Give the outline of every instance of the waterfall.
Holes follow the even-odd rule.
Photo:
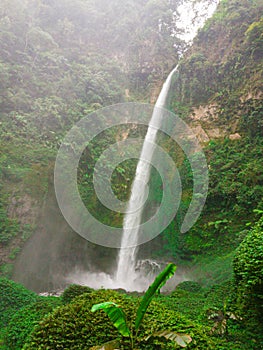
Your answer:
[[[165,82],[155,105],[145,138],[139,160],[137,165],[135,177],[131,189],[131,193],[126,214],[124,218],[122,242],[118,257],[117,269],[115,277],[116,282],[119,286],[128,290],[134,289],[134,282],[138,277],[136,270],[136,259],[137,249],[140,227],[144,206],[144,202],[148,192],[148,185],[151,169],[151,161],[153,156],[156,137],[158,130],[150,125],[154,125],[161,126],[163,114],[162,110],[165,106],[173,74],[177,69],[177,65],[170,73]]]

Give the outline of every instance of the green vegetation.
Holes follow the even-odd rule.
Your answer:
[[[100,302],[106,298],[115,302],[125,304],[129,308],[131,313],[132,306],[128,306],[127,298],[124,297],[115,292],[101,290],[97,292],[86,293],[76,298],[70,303],[57,309],[51,314],[45,317],[34,330],[32,334],[30,343],[25,346],[25,349],[37,349],[58,348],[60,347],[64,349],[84,349],[101,342],[105,342],[110,340],[117,336],[117,332],[114,327],[109,324],[106,315],[100,314],[95,315],[90,311],[94,302]]]
[[[52,314],[48,315],[36,326],[31,335],[30,342],[25,345],[23,349],[41,349],[61,347],[64,349],[86,349],[90,347],[112,341],[118,337],[118,333],[116,329],[109,321],[105,313],[101,312],[92,313],[91,308],[94,303],[100,303],[105,300],[109,300],[117,305],[121,305],[126,315],[128,320],[134,319],[139,302],[138,298],[124,295],[113,291],[100,290],[92,293],[86,293],[81,296],[76,298],[70,303],[64,306],[57,308]],[[150,305],[145,315],[144,321],[138,335],[138,339],[141,349],[172,349],[175,345],[169,346],[170,342],[163,339],[158,340],[151,338],[145,340],[150,334],[159,332],[164,329],[169,329],[174,332],[186,333],[190,334],[193,339],[193,349],[196,344],[202,349],[213,349],[214,342],[206,335],[201,326],[195,325],[177,312],[164,307],[157,300],[153,300]],[[130,349],[130,345],[124,339],[119,339],[121,349]]]
[[[0,186],[1,190],[0,213],[0,247],[4,253],[0,265],[12,263],[9,256],[14,247],[22,248],[24,242],[25,232],[23,224],[37,223],[40,211],[52,189],[52,175],[57,150],[63,138],[72,125],[88,114],[102,107],[122,102],[137,101],[149,101],[156,84],[163,79],[178,59],[178,54],[173,45],[184,46],[183,42],[171,35],[176,29],[173,14],[179,4],[173,1],[151,1],[143,2],[136,0],[110,2],[105,0],[96,1],[70,0],[22,2],[18,0],[0,2],[0,40],[1,44],[0,61]],[[106,223],[115,222],[120,225],[121,219],[104,210],[92,196],[93,184],[82,177],[83,182],[80,191],[95,213],[102,212],[100,216]],[[121,166],[115,175],[117,195],[124,193],[124,182],[129,184],[131,173],[127,164]],[[103,148],[100,144],[87,160],[92,164],[96,161]],[[18,205],[13,208],[15,200],[23,200],[26,195],[27,209],[26,214]],[[115,130],[114,140],[122,135]],[[10,219],[10,206],[14,209]],[[1,268],[2,273],[7,269]],[[33,208],[32,218],[30,213]]]
[[[34,293],[28,290],[21,285],[17,284],[12,281],[5,278],[0,278],[0,339],[3,338],[6,333],[6,328],[15,312],[21,308],[37,300],[38,296]]]
[[[263,128],[262,93],[263,69],[262,61],[259,57],[262,47],[262,1],[241,0],[221,1],[215,14],[198,33],[193,45],[186,53],[180,63],[178,74],[175,76],[170,98],[172,109],[193,126],[199,125],[206,133],[218,131],[218,136],[211,136],[204,146],[209,168],[209,191],[205,209],[196,225],[186,234],[180,234],[180,226],[181,218],[186,211],[191,197],[191,171],[185,162],[179,167],[184,179],[185,194],[175,223],[163,233],[163,244],[159,255],[168,254],[176,258],[199,263],[203,260],[206,266],[206,260],[220,260],[220,256],[228,256],[240,243],[247,233],[245,224],[257,221],[253,209],[262,209],[263,188],[262,167],[262,132]],[[238,139],[230,140],[230,134],[238,133]],[[227,270],[230,277],[231,267]]]
[[[209,165],[209,191],[206,205],[201,218],[193,228],[185,235],[178,234],[177,246],[173,253],[184,257],[191,257],[198,260],[198,255],[207,255],[211,262],[211,253],[217,258],[230,255],[234,248],[238,246],[246,234],[247,227],[247,223],[255,222],[256,218],[253,208],[262,208],[263,189],[262,184],[262,165],[258,160],[261,155],[263,146],[261,137],[255,137],[252,141],[249,137],[234,141],[228,139],[211,141],[205,148]]]
[[[237,298],[239,306],[241,310],[242,317],[249,323],[262,329],[263,319],[262,320],[263,296],[263,218],[261,218],[249,232],[237,250],[233,263],[235,282],[237,289]]]
[[[155,294],[159,286],[146,292],[144,297],[108,290],[95,291],[86,286],[70,285],[60,297],[41,297],[7,278],[0,278],[0,348],[4,350],[88,349],[99,350],[106,342],[108,349],[118,346],[122,350],[131,349],[129,335],[136,336],[134,347],[139,346],[141,350],[179,349],[181,340],[175,334],[187,334],[192,340],[186,348],[205,350],[258,350],[263,348],[262,328],[263,282],[263,219],[259,217],[263,208],[263,175],[262,156],[263,118],[262,95],[263,67],[263,40],[262,0],[221,0],[216,12],[200,31],[193,44],[182,58],[170,92],[169,108],[197,130],[202,129],[207,137],[203,143],[209,169],[209,192],[205,208],[197,223],[189,232],[181,234],[180,227],[191,200],[193,180],[190,165],[176,144],[164,136],[160,136],[159,143],[174,159],[182,179],[182,201],[176,217],[160,236],[147,245],[140,247],[140,255],[173,261],[185,271],[189,280],[181,283],[169,294]],[[182,1],[154,0],[143,1],[73,0],[40,1],[3,0],[0,5],[0,224],[0,274],[11,278],[17,257],[23,254],[24,243],[35,231],[47,233],[51,231],[57,245],[63,245],[49,221],[51,215],[43,219],[44,209],[49,208],[57,221],[59,210],[53,203],[53,171],[56,154],[61,141],[71,126],[88,114],[108,105],[130,101],[147,102],[155,100],[162,83],[186,46],[176,36],[177,31],[174,13]],[[78,175],[79,191],[84,203],[101,222],[117,227],[122,224],[122,215],[110,212],[98,201],[92,184],[94,165],[105,148],[119,140],[146,135],[144,127],[129,125],[127,130],[121,125],[104,132],[85,149],[80,160]],[[96,259],[109,267],[115,253],[92,246],[83,253],[79,252],[84,244],[75,236],[66,243],[71,253],[66,256],[59,250],[58,259],[69,261],[69,265],[78,265],[83,257],[90,259],[85,267]],[[119,164],[112,174],[112,190],[120,200],[127,200],[136,162],[131,159]],[[149,197],[157,206],[162,197],[162,180],[153,169]],[[126,327],[119,332],[102,311],[91,312],[94,303],[118,320]],[[51,271],[47,255],[39,264],[46,271]],[[40,270],[37,283],[43,278]]]
[[[238,107],[240,110],[240,102],[239,97],[252,92],[252,100],[261,89],[262,75],[262,60],[260,60],[260,51],[263,46],[259,43],[261,35],[262,16],[262,2],[259,0],[252,1],[248,0],[228,0],[226,1],[221,1],[215,14],[205,25],[200,31],[192,48],[186,53],[185,58],[181,61],[181,65],[179,77],[179,85],[175,80],[174,89],[174,103],[179,100],[182,103],[190,107],[209,102],[217,103],[226,120],[230,120],[230,116],[234,116]],[[225,122],[221,117],[221,122]]]
[[[124,4],[118,0],[113,3],[102,0],[98,2],[76,0],[52,2],[37,2],[32,5],[22,3],[18,0],[12,0],[12,4],[7,2],[1,4],[0,21],[3,49],[0,55],[2,91],[1,99],[0,154],[1,199],[0,208],[0,244],[5,254],[1,262],[1,271],[10,276],[15,248],[19,250],[38,225],[33,225],[29,234],[22,223],[27,215],[19,214],[19,209],[15,208],[11,220],[8,209],[14,198],[22,198],[25,194],[37,201],[36,208],[42,208],[53,189],[52,176],[56,152],[62,138],[74,123],[89,113],[107,105],[128,101],[149,101],[151,96],[178,60],[178,53],[185,45],[170,33],[176,33],[176,24],[172,15],[181,1],[145,1],[130,0]],[[201,121],[202,128],[223,128],[225,133],[218,139],[211,139],[205,149],[209,165],[210,183],[206,208],[198,223],[186,234],[180,234],[180,226],[191,200],[192,183],[191,170],[183,155],[177,155],[178,147],[166,139],[161,143],[172,157],[176,157],[184,188],[182,202],[176,218],[163,233],[152,253],[157,257],[168,256],[186,264],[201,259],[200,255],[219,260],[222,251],[227,257],[244,237],[246,223],[255,221],[253,209],[262,207],[262,166],[258,159],[262,154],[262,106],[260,94],[262,81],[262,62],[260,58],[262,20],[260,14],[263,7],[260,1],[230,0],[221,2],[216,13],[200,31],[193,45],[184,55],[170,93],[170,108],[187,121],[193,107],[215,105],[215,112],[208,115],[212,122]],[[123,137],[124,128],[120,127],[104,133],[83,152],[78,171],[79,190],[84,203],[96,218],[107,225],[122,226],[123,215],[107,210],[98,200],[93,187],[93,168],[101,153],[108,145]],[[112,176],[113,191],[119,199],[124,200],[128,197],[136,161],[132,159],[119,164]],[[150,197],[157,205],[162,195],[160,178],[153,174]],[[129,137],[143,136],[146,130],[129,128]],[[242,139],[233,141],[227,137],[234,130],[240,134]],[[34,212],[34,221],[40,212]],[[107,18],[105,25],[100,24]]]
[[[5,245],[14,237],[15,237],[18,232],[19,228],[18,224],[17,224],[16,220],[8,218],[6,207],[5,209],[4,204],[0,199],[0,244]]]
[[[29,350],[54,348],[73,349],[100,349],[106,342],[110,348],[118,343],[119,349],[131,349],[126,337],[119,337],[118,330],[113,326],[103,311],[94,312],[90,311],[94,304],[105,305],[105,300],[109,300],[108,305],[120,305],[126,317],[127,328],[133,329],[134,323],[130,321],[136,319],[140,305],[144,305],[149,296],[143,297],[133,296],[109,290],[90,291],[74,298],[63,306],[63,297],[40,297],[13,282],[4,280],[9,286],[8,294],[16,296],[16,301],[11,312],[8,303],[2,304],[1,315],[5,315],[5,328],[1,328],[1,349],[20,349]],[[140,349],[152,350],[157,349],[180,349],[180,338],[177,346],[165,337],[174,334],[188,334],[193,339],[186,347],[190,349],[211,349],[258,350],[263,343],[261,330],[255,327],[255,318],[252,330],[252,323],[238,316],[241,311],[236,292],[235,281],[231,281],[208,288],[203,288],[191,281],[181,283],[171,294],[160,294],[153,296],[154,289],[151,293],[152,299],[144,314],[144,318],[137,335],[137,339]],[[254,312],[254,307],[251,303],[246,311]],[[161,337],[151,337],[152,333]],[[166,328],[169,332],[163,332]]]
[[[166,267],[156,278],[150,287],[149,287],[141,301],[136,313],[136,317],[134,323],[133,329],[130,329],[127,323],[126,316],[121,307],[116,304],[112,302],[105,302],[98,304],[93,305],[91,311],[94,312],[99,310],[103,310],[109,317],[113,324],[121,335],[130,339],[130,343],[129,348],[134,349],[137,347],[136,342],[137,344],[138,333],[142,323],[142,321],[153,298],[155,294],[159,292],[161,288],[165,284],[168,279],[172,277],[175,272],[176,268],[175,264],[169,263]],[[181,346],[186,347],[192,340],[190,336],[185,334],[179,334],[169,330],[161,330],[163,331],[156,332],[147,336],[146,340],[156,337],[162,337],[172,341]],[[116,349],[116,341],[112,341],[112,349]],[[99,348],[103,349],[103,345]]]
[[[29,291],[21,285],[17,284],[14,282],[5,278],[1,278],[0,281],[0,327],[6,326],[15,312],[22,307],[27,305],[32,302],[36,301],[38,297],[35,293]]]
[[[74,285],[71,285],[64,290],[61,296],[61,297],[63,304],[67,304],[71,302],[74,298],[81,295],[85,293],[89,293],[93,291],[92,289],[86,286],[78,285],[72,284]]]
[[[22,349],[25,342],[29,341],[31,332],[36,324],[46,315],[53,311],[53,309],[61,305],[61,299],[54,297],[39,297],[38,300],[28,305],[21,308],[15,313],[12,316],[7,328],[6,327],[4,342],[7,346],[8,349],[12,349],[17,350]]]
[[[11,278],[13,271],[14,265],[11,263],[4,263],[6,264],[2,264],[0,268],[1,275],[7,278]]]

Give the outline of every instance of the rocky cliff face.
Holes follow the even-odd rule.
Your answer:
[[[109,104],[134,100],[154,102],[168,71],[176,64],[178,57],[173,45],[183,45],[171,37],[172,24],[171,11],[167,11],[162,2],[156,2],[157,7],[153,17],[147,15],[155,5],[151,2],[128,1],[128,5],[134,15],[133,22],[126,21],[126,5],[120,0],[118,10],[108,1],[100,1],[101,11],[94,10],[87,24],[85,15],[90,11],[89,3],[75,0],[63,11],[58,11],[62,5],[61,0],[56,3],[40,1],[37,9],[24,7],[15,13],[5,1],[1,6],[0,22],[3,47],[0,64],[3,93],[1,97],[0,154],[1,197],[0,209],[5,208],[4,217],[17,221],[18,227],[11,220],[0,227],[8,236],[10,227],[14,227],[8,244],[0,242],[2,271],[10,275],[14,259],[22,248],[15,265],[14,276],[29,287],[39,291],[48,287],[43,281],[47,280],[51,287],[63,283],[63,277],[73,265],[88,268],[91,261],[97,259],[99,267],[104,270],[111,269],[105,262],[109,259],[114,263],[115,252],[95,247],[73,233],[62,217],[56,204],[52,181],[53,165],[59,143],[72,124],[88,113]],[[228,0],[222,1],[216,13],[199,33],[192,46],[186,53],[180,64],[179,73],[172,86],[170,100],[172,109],[189,123],[206,149],[211,168],[211,191],[209,199],[207,218],[202,221],[193,234],[186,237],[175,237],[176,243],[165,236],[162,242],[155,243],[156,251],[166,244],[170,255],[171,250],[199,253],[204,246],[211,247],[219,231],[224,240],[223,232],[233,232],[237,221],[247,213],[251,217],[252,209],[260,205],[262,194],[262,169],[259,161],[263,130],[262,91],[263,72],[262,59],[262,0]],[[107,8],[107,23],[98,28],[104,15]],[[159,33],[158,20],[161,16],[163,20],[163,31]],[[223,220],[231,221],[233,214],[237,215],[236,222],[226,225]],[[74,2],[79,13],[75,16],[71,6]],[[22,3],[14,0],[12,4],[19,9]],[[94,25],[97,31],[89,32],[90,25]],[[124,16],[115,18],[116,10]],[[226,213],[226,218],[219,217],[222,212]],[[48,20],[48,12],[53,20]]]
[[[184,115],[195,127],[203,140],[228,137],[236,133],[246,135],[248,130],[244,129],[244,115],[248,113],[254,116],[255,123],[248,128],[257,128],[256,124],[262,125],[261,116],[263,71],[262,66],[262,36],[263,24],[261,15],[263,10],[261,1],[240,1],[230,0],[221,2],[213,18],[207,21],[206,25],[201,29],[192,46],[187,52],[180,65],[178,78],[174,82],[173,104],[176,112],[180,112],[176,106],[181,104],[188,107],[189,111]],[[205,130],[208,139],[204,134]]]

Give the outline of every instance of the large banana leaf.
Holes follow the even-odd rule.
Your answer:
[[[118,329],[119,333],[125,337],[129,337],[131,334],[129,328],[128,328],[125,315],[122,309],[116,304],[112,302],[106,302],[102,303],[93,305],[91,311],[94,312],[98,310],[103,310],[109,317],[113,323],[116,328]]]
[[[162,286],[166,283],[167,280],[173,276],[176,270],[176,265],[172,263],[169,263],[162,272],[158,275],[154,281],[150,286],[146,292],[141,302],[137,311],[135,323],[135,329],[137,332],[139,328],[143,318],[150,303],[155,293],[160,290]]]

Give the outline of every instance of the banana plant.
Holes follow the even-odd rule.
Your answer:
[[[148,307],[154,296],[164,285],[168,279],[172,277],[176,271],[176,267],[174,263],[169,263],[165,268],[156,278],[145,293],[137,310],[134,325],[134,332],[128,327],[126,317],[124,312],[120,306],[112,302],[106,302],[98,304],[93,305],[91,311],[94,312],[98,310],[103,310],[109,317],[113,324],[121,335],[130,339],[130,345],[131,349],[134,349],[134,345],[137,339],[139,329],[142,323],[143,319]],[[185,348],[192,340],[190,336],[186,334],[181,334],[168,330],[157,332],[145,338],[146,342],[150,337],[164,337]],[[92,347],[91,350],[118,350],[118,342],[114,340],[105,344],[101,346]]]

